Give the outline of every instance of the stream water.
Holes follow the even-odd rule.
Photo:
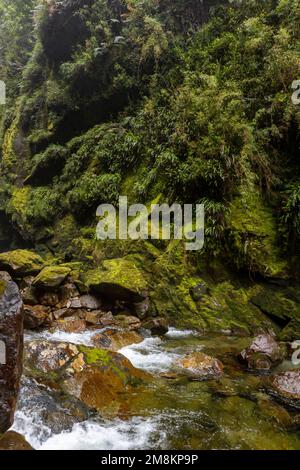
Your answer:
[[[69,427],[62,431],[53,428],[45,417],[45,403],[40,397],[39,393],[47,394],[47,390],[38,393],[33,401],[35,383],[28,379],[23,381],[20,400],[13,429],[24,435],[34,448],[41,450],[50,449],[89,449],[93,450],[172,449],[300,449],[300,428],[292,424],[293,415],[272,400],[265,392],[263,387],[265,378],[245,372],[236,359],[236,354],[248,344],[247,338],[220,336],[200,336],[196,332],[171,329],[165,338],[146,337],[143,342],[123,348],[120,352],[130,360],[134,366],[155,375],[157,379],[131,398],[132,405],[128,414],[120,419],[99,418],[94,416],[82,422],[71,423]],[[172,376],[176,361],[181,357],[198,349],[220,359],[225,367],[224,377],[217,381],[198,382]],[[27,339],[45,338],[52,341],[68,341],[73,343],[91,345],[91,333],[69,334],[60,332],[52,333],[46,332],[27,335]],[[47,397],[49,409],[56,405]],[[287,362],[284,367],[291,366]]]

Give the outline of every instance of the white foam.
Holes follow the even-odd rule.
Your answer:
[[[197,336],[199,333],[197,331],[193,330],[179,330],[173,327],[170,327],[168,332],[165,336],[168,338],[173,339],[179,339],[192,336]]]
[[[164,344],[163,340],[157,337],[151,337],[146,339],[141,343],[132,345],[122,348],[119,352],[130,360],[131,363],[137,368],[145,370],[149,372],[164,372],[169,370],[177,359],[181,356],[174,351],[168,351],[164,349]]]
[[[25,335],[25,340],[28,341],[37,340],[37,339],[50,341],[71,343],[76,344],[87,346],[94,346],[92,338],[95,334],[105,332],[105,328],[101,329],[89,330],[79,333],[68,333],[60,330],[56,330],[53,332],[46,331],[30,333],[27,332]]]

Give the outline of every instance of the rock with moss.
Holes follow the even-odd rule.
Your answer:
[[[64,282],[71,272],[71,268],[64,266],[48,266],[43,269],[33,281],[33,287],[40,289],[53,289],[57,288]]]
[[[14,277],[24,277],[32,274],[36,274],[40,272],[44,265],[43,259],[37,254],[31,251],[27,250],[21,250],[21,249],[0,254],[0,269],[7,271]]]
[[[104,261],[102,267],[87,272],[84,277],[84,281],[91,291],[113,299],[124,300],[134,302],[142,301],[147,295],[148,284],[143,273],[136,265],[133,261],[123,258]]]
[[[76,398],[91,409],[97,410],[107,414],[116,413],[124,406],[130,393],[135,393],[140,386],[150,378],[146,373],[134,368],[130,361],[120,354],[110,351],[65,343],[53,343],[46,341],[34,341],[27,344],[24,365],[26,375],[35,379],[40,383],[48,385],[52,389],[59,390],[68,395]]]

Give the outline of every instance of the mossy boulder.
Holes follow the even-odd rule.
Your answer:
[[[103,262],[102,268],[98,268],[87,272],[84,277],[84,282],[92,292],[98,293],[110,298],[134,302],[138,302],[143,300],[146,297],[148,285],[144,275],[134,262],[128,259],[122,258],[117,259],[107,260]]]
[[[0,435],[0,451],[23,451],[34,450],[32,447],[26,440],[22,435],[13,431],[8,431],[1,437]]]
[[[57,288],[64,282],[71,272],[71,268],[64,266],[48,266],[43,269],[33,281],[33,286],[39,289],[53,289]]]
[[[45,384],[70,396],[78,399],[91,409],[110,414],[125,408],[129,392],[136,393],[136,388],[151,378],[147,374],[133,367],[129,360],[120,354],[110,351],[65,343],[53,343],[46,341],[34,341],[27,344],[25,359],[25,372],[27,376],[34,378],[40,383]]]
[[[37,274],[44,267],[44,262],[42,258],[37,254],[31,251],[27,250],[21,250],[21,249],[0,254],[0,269],[7,271],[13,276],[20,277],[24,277],[33,274]]]

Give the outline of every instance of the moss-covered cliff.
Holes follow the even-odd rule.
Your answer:
[[[300,315],[298,301],[300,214],[299,134],[300,108],[292,102],[292,82],[300,78],[299,45],[299,3],[295,0],[238,1],[204,0],[63,0],[26,0],[19,9],[16,1],[2,0],[0,4],[2,21],[0,39],[3,44],[0,69],[9,89],[6,109],[1,108],[2,123],[0,185],[0,236],[4,246],[26,244],[56,262],[81,261],[83,272],[99,267],[106,258],[133,260],[147,280],[153,313],[166,315],[177,322],[196,326],[237,330],[269,327],[269,321],[278,326],[273,308],[253,302],[258,290],[275,288],[281,298],[294,303],[297,319]],[[204,203],[206,210],[206,247],[199,253],[187,254],[179,242],[95,242],[96,208],[101,202],[117,202],[119,195],[128,195],[129,201],[150,204],[152,200]],[[202,297],[197,295],[198,286],[206,285]],[[285,312],[286,326],[292,318]]]

